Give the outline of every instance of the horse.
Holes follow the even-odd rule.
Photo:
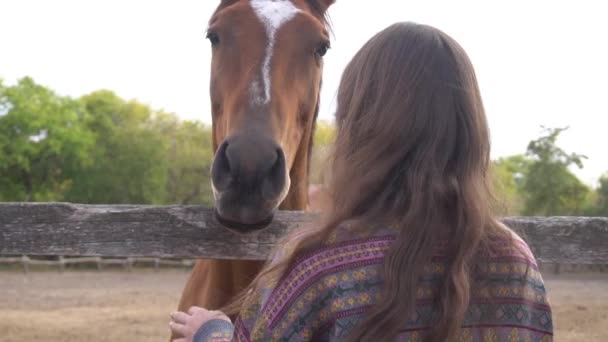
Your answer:
[[[326,11],[336,0],[222,0],[210,19],[207,35],[212,47],[210,87],[214,157],[211,169],[211,180],[215,204],[215,215],[220,223],[239,234],[247,234],[264,228],[271,222],[277,210],[306,210],[308,203],[308,178],[314,131],[319,106],[323,64],[323,57],[329,49],[330,39]],[[220,309],[249,284],[264,265],[264,261],[199,259],[196,263],[184,288],[178,308],[182,312],[193,306],[200,306],[212,310]]]

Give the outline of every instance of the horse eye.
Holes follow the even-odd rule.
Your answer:
[[[208,32],[206,38],[211,42],[212,46],[216,46],[220,41],[219,36],[217,33],[213,32]]]
[[[321,57],[325,56],[330,47],[329,44],[325,43],[324,43],[316,49],[315,52],[319,57]]]

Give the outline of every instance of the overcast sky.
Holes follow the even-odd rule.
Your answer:
[[[494,157],[525,152],[527,143],[538,136],[541,126],[571,126],[559,142],[566,150],[585,154],[589,157],[584,170],[575,172],[585,181],[591,183],[608,170],[608,56],[606,8],[603,1],[558,1],[554,0],[480,1],[339,0],[330,10],[335,36],[326,58],[322,96],[321,119],[332,120],[335,94],[341,72],[350,58],[374,33],[397,21],[414,21],[439,27],[461,43],[471,58],[476,69],[491,127]],[[111,89],[124,98],[133,98],[174,113],[183,118],[211,122],[208,90],[210,55],[209,43],[204,39],[207,21],[220,0],[0,0],[0,77],[10,84],[26,75],[64,95],[77,96],[102,88]]]

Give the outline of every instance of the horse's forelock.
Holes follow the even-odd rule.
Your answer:
[[[321,20],[325,27],[327,27],[331,32],[331,21],[328,15],[327,10],[328,6],[335,1],[309,0],[304,0],[308,5],[315,16],[317,16]],[[240,0],[222,0],[216,10],[216,14],[220,10],[236,3]]]

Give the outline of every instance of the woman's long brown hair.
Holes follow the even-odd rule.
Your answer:
[[[272,286],[291,262],[303,252],[320,245],[344,221],[354,222],[361,230],[390,225],[395,228],[398,236],[385,259],[383,267],[383,295],[348,337],[350,341],[393,341],[415,310],[417,285],[424,268],[431,260],[434,245],[440,240],[448,241],[446,253],[447,263],[443,281],[436,297],[437,316],[427,341],[445,341],[457,336],[468,306],[477,256],[488,250],[493,237],[510,235],[491,214],[492,202],[488,171],[490,160],[490,137],[484,110],[473,66],[461,46],[446,34],[432,27],[410,23],[397,23],[383,30],[366,43],[347,66],[339,88],[336,118],[337,132],[327,188],[332,201],[324,223],[316,228],[290,234],[285,241],[293,246],[288,255],[267,266],[253,283],[251,289],[261,286]],[[228,310],[234,313],[248,299],[245,293]]]

